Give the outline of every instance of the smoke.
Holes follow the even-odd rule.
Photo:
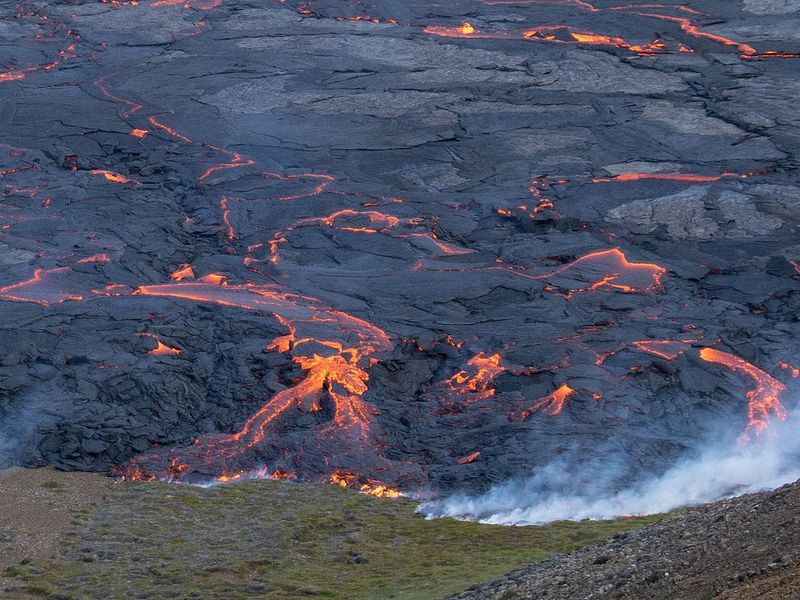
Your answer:
[[[0,468],[5,468],[22,465],[27,457],[38,455],[36,448],[42,437],[42,431],[53,427],[56,422],[63,417],[57,411],[63,395],[52,389],[45,392],[27,394],[18,401],[12,405],[0,406]]]
[[[661,513],[681,507],[776,487],[800,479],[800,417],[793,417],[784,423],[773,423],[757,442],[746,446],[727,444],[708,448],[675,464],[660,476],[648,478],[620,487],[627,466],[625,460],[618,457],[616,461],[587,460],[575,453],[557,460],[527,479],[511,481],[495,486],[483,495],[471,497],[459,495],[423,504],[419,510],[429,518],[445,516],[491,524],[516,525],[537,524],[560,520],[605,519],[623,516]]]

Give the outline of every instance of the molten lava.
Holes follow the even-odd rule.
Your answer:
[[[487,356],[484,352],[480,352],[467,361],[467,368],[454,375],[446,383],[454,393],[464,397],[464,403],[469,404],[486,399],[495,394],[495,390],[490,386],[495,377],[507,369],[501,365],[501,358],[499,354]]]
[[[653,263],[631,263],[617,247],[611,250],[592,252],[544,276],[539,276],[535,278],[545,280],[561,287],[568,287],[570,292],[577,293],[599,290],[606,290],[633,293],[652,292],[661,286],[663,277],[668,272],[665,268]],[[582,286],[576,282],[590,280],[590,285]]]
[[[380,329],[360,319],[324,306],[314,299],[281,291],[276,286],[232,285],[207,279],[202,281],[141,286],[133,293],[210,303],[272,313],[289,332],[273,340],[267,349],[291,353],[293,362],[306,373],[304,378],[273,396],[234,433],[229,435],[211,435],[199,440],[182,454],[172,455],[171,463],[189,466],[177,472],[169,469],[154,470],[165,458],[157,451],[134,460],[120,472],[127,478],[183,479],[199,467],[216,470],[226,480],[241,476],[244,470],[240,465],[247,462],[243,455],[255,452],[276,432],[273,428],[280,417],[289,414],[290,410],[318,414],[324,402],[332,402],[333,414],[330,421],[319,427],[316,434],[320,440],[334,437],[337,447],[352,445],[363,454],[365,446],[372,445],[375,409],[363,400],[369,376],[364,367],[375,352],[386,350],[391,346],[388,336]],[[338,483],[372,494],[393,496],[397,492],[374,480],[362,479],[341,477]],[[313,331],[315,335],[301,335],[303,329]],[[382,460],[374,449],[376,462]]]
[[[679,356],[687,351],[692,346],[683,342],[664,340],[642,340],[631,342],[637,349],[670,361],[675,359]]]
[[[719,181],[726,178],[737,178],[745,179],[752,174],[746,173],[741,174],[729,172],[725,172],[717,175],[709,175],[682,173],[625,173],[609,177],[592,179],[592,183],[624,182],[645,181],[649,180],[660,181],[669,181],[691,183],[711,183]]]
[[[705,361],[723,365],[737,373],[745,375],[755,383],[755,388],[747,392],[748,404],[748,423],[744,431],[739,438],[740,443],[747,443],[758,437],[768,426],[769,416],[771,412],[781,420],[785,420],[788,415],[780,400],[780,396],[785,388],[783,384],[750,363],[734,355],[711,348],[705,347],[700,352],[700,357]]]
[[[153,338],[156,342],[156,347],[149,351],[148,350],[148,354],[154,356],[177,356],[181,354],[182,350],[168,345],[163,342],[153,335],[147,334],[143,334]]]
[[[566,400],[576,392],[568,384],[563,384],[550,394],[540,399],[529,408],[520,413],[520,417],[521,421],[525,421],[530,415],[541,410],[546,414],[550,416],[556,416],[560,414],[564,407]]]
[[[130,183],[138,185],[139,182],[130,178],[124,176],[118,173],[111,171],[101,169],[89,170],[89,175],[102,176],[107,180],[116,183],[126,184]]]
[[[457,464],[463,465],[474,462],[481,454],[480,450],[469,454],[456,460]]]
[[[423,31],[428,34],[444,37],[459,38],[482,37],[491,37],[482,35],[480,31],[474,28],[470,23],[466,22],[459,26],[426,26]]]

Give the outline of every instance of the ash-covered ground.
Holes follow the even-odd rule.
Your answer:
[[[253,475],[329,481],[375,493],[482,491],[499,482],[530,475],[562,456],[613,464],[618,481],[663,471],[680,458],[713,444],[756,444],[793,411],[800,385],[800,187],[797,183],[800,115],[800,1],[736,0],[628,5],[605,0],[401,1],[65,0],[5,3],[0,18],[0,348],[0,459],[1,463],[116,472],[127,477],[195,481]]]

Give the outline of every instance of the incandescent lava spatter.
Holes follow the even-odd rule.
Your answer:
[[[0,29],[10,42],[0,49],[0,308],[0,462],[111,472],[123,477],[200,482],[260,476],[325,482],[373,493],[475,491],[546,465],[568,449],[627,457],[631,476],[660,470],[712,439],[752,444],[793,411],[800,364],[797,314],[800,307],[800,186],[797,182],[800,131],[796,108],[800,67],[797,12],[753,11],[750,2],[626,4],[597,0],[464,0],[443,4],[388,0],[370,2],[205,0],[36,1],[3,8]]]

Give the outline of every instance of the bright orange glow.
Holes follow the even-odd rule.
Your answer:
[[[212,273],[200,277],[198,281],[215,284],[216,285],[226,285],[226,278],[224,275],[216,273]]]
[[[666,269],[654,263],[638,263],[630,262],[620,250],[616,248],[611,250],[592,252],[544,276],[534,276],[535,279],[544,279],[551,282],[554,278],[561,276],[569,278],[575,272],[594,276],[596,273],[597,279],[587,287],[583,288],[570,287],[570,291],[574,293],[580,293],[599,290],[609,290],[630,293],[652,292],[661,286],[663,276],[667,273]]]
[[[598,178],[592,179],[592,183],[623,182],[628,182],[648,180],[670,181],[692,183],[710,183],[719,181],[725,178],[746,178],[751,174],[747,173],[743,174],[727,172],[717,175],[684,174],[680,173],[625,173],[605,178]]]
[[[400,491],[389,487],[377,480],[369,479],[346,470],[338,470],[330,474],[329,483],[340,487],[354,489],[361,492],[378,497],[396,498],[402,495]]]
[[[550,394],[540,399],[529,408],[521,412],[520,417],[523,422],[532,414],[541,410],[547,415],[552,416],[556,416],[561,413],[567,399],[576,392],[567,384],[563,384]]]
[[[177,348],[169,346],[157,339],[157,346],[153,349],[148,352],[148,354],[156,356],[175,356],[180,355],[182,351]]]
[[[565,25],[544,25],[526,31],[522,34],[525,39],[559,43],[609,46],[623,49],[642,56],[648,56],[668,50],[665,44],[658,39],[643,45],[630,43],[622,38],[604,35],[586,31],[576,31]]]
[[[191,266],[186,265],[176,270],[170,274],[170,279],[177,281],[180,281],[186,279],[193,279],[195,276],[194,272]]]
[[[134,129],[128,134],[130,135],[137,138],[144,138],[149,132],[148,130],[140,129]]]
[[[481,455],[481,451],[476,451],[472,453],[463,457],[459,458],[456,462],[461,465],[466,464],[473,462]]]
[[[111,260],[108,254],[102,253],[86,257],[78,260],[73,264],[108,264]]]
[[[768,426],[769,414],[773,413],[781,420],[785,420],[788,414],[780,401],[780,394],[786,389],[783,384],[750,363],[734,355],[708,347],[700,350],[700,356],[703,360],[725,366],[733,371],[748,376],[755,384],[755,388],[747,392],[748,404],[748,423],[744,431],[739,438],[740,443],[748,443],[760,435]]]
[[[233,434],[212,436],[197,442],[193,448],[202,452],[203,460],[217,460],[222,464],[265,441],[270,433],[270,425],[292,408],[304,412],[319,412],[323,401],[333,402],[333,416],[332,420],[317,431],[321,437],[334,435],[363,449],[370,439],[376,411],[361,398],[367,390],[368,374],[362,365],[369,364],[372,353],[392,347],[385,332],[365,321],[321,305],[315,299],[280,291],[276,286],[226,285],[224,281],[195,281],[138,287],[134,294],[175,298],[272,313],[289,332],[274,339],[266,349],[292,353],[292,361],[306,373],[302,380],[274,395]],[[356,489],[375,495],[391,496],[397,493],[376,481],[360,479]],[[141,469],[134,462],[122,471],[125,477],[136,477]],[[235,470],[223,472],[225,478],[252,476]],[[300,336],[297,330],[302,327],[314,331],[314,336]],[[162,474],[161,478],[174,478],[175,474]],[[301,351],[306,347],[311,348],[307,353]]]
[[[783,361],[779,361],[778,366],[783,369],[788,370],[792,378],[796,378],[800,377],[800,369],[788,363]]]
[[[497,354],[487,356],[484,352],[480,352],[467,361],[467,368],[452,376],[446,383],[456,394],[466,396],[465,403],[470,404],[491,397],[496,392],[490,386],[495,377],[507,369],[501,365],[501,356]]]
[[[54,70],[59,66],[66,61],[76,57],[76,47],[80,37],[73,29],[66,32],[66,41],[64,46],[58,51],[57,58],[46,63],[38,65],[24,67],[19,70],[12,68],[4,72],[0,72],[0,83],[23,80],[27,75],[39,72],[46,72]],[[24,13],[21,8],[17,13],[16,18],[29,17],[47,20],[47,15],[32,12]]]
[[[673,360],[688,350],[691,346],[688,343],[665,340],[643,340],[631,342],[633,345],[640,350],[667,360]]]
[[[148,121],[154,129],[160,130],[184,142],[189,143],[193,143],[191,139],[181,134],[172,128],[162,123],[155,119],[155,117],[148,117]]]
[[[116,183],[126,184],[130,183],[139,185],[139,182],[130,178],[124,176],[118,173],[112,171],[100,169],[89,170],[89,175],[102,176],[107,180]]]
[[[36,269],[30,279],[0,288],[0,299],[21,302],[31,302],[46,306],[67,301],[78,301],[83,299],[81,295],[72,294],[62,291],[50,281],[51,276],[65,273],[69,271],[69,267],[59,267],[50,269]]]
[[[426,26],[423,31],[428,34],[444,37],[457,38],[482,37],[501,37],[501,34],[489,35],[484,35],[469,23],[465,22],[460,26]]]

